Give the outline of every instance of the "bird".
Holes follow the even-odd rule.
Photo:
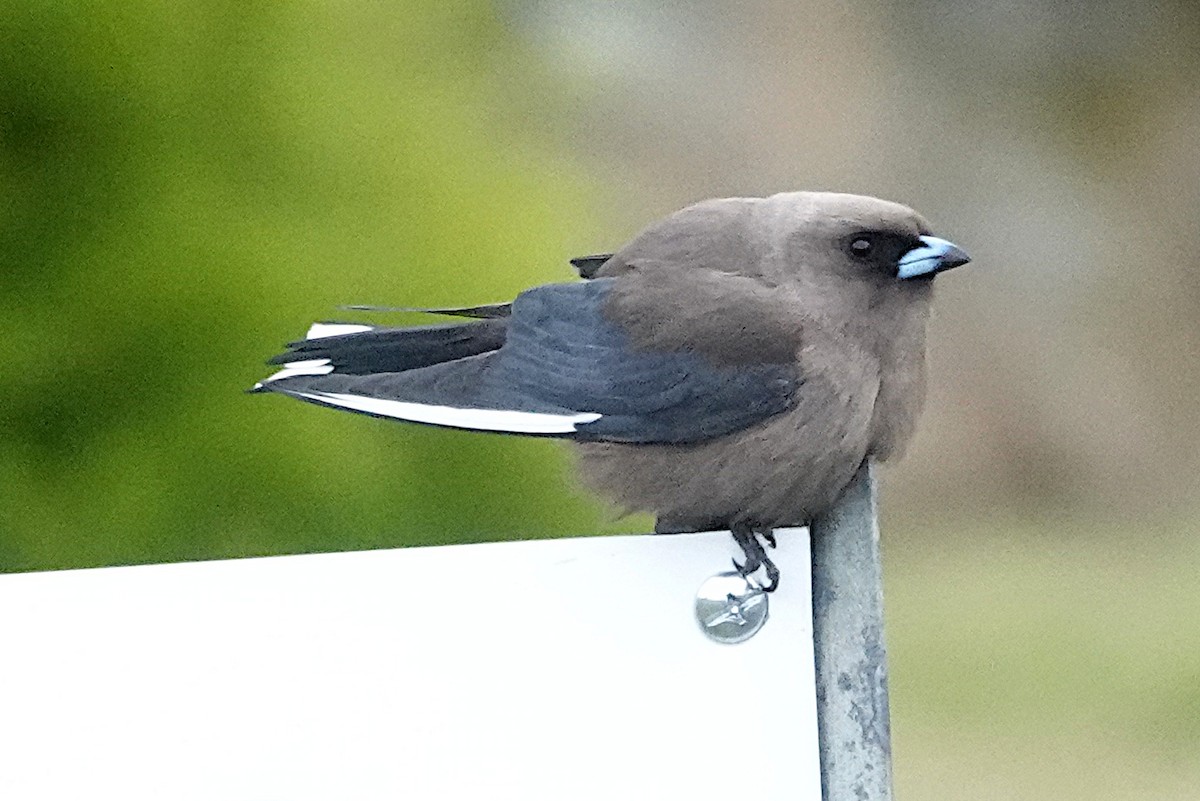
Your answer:
[[[305,337],[268,362],[281,368],[249,391],[278,394],[332,408],[427,425],[571,440],[583,484],[628,511],[653,513],[656,533],[729,530],[745,556],[733,567],[747,579],[763,569],[762,591],[774,591],[781,576],[763,546],[775,547],[775,529],[806,525],[833,505],[864,462],[897,460],[911,440],[924,403],[926,334],[935,276],[971,260],[956,244],[934,235],[926,219],[907,206],[873,197],[831,192],[788,192],[762,197],[735,197],[700,201],[659,220],[614,252],[571,259],[581,280],[535,286],[509,302],[446,308],[401,308],[456,318],[453,322],[407,327],[315,322]]]

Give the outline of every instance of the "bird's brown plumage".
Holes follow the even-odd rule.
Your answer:
[[[716,364],[795,363],[802,381],[794,408],[752,427],[709,441],[684,445],[579,443],[581,473],[586,484],[628,509],[654,512],[667,528],[704,529],[747,523],[761,528],[804,523],[833,504],[865,458],[883,460],[900,455],[912,436],[924,399],[926,327],[933,283],[927,279],[905,280],[854,259],[846,251],[846,239],[861,231],[883,231],[911,240],[928,233],[928,223],[910,208],[873,198],[829,193],[788,193],[765,198],[738,198],[703,202],[679,211],[644,231],[609,259],[597,276],[618,278],[605,313],[629,332],[636,346],[650,350],[694,350]]]

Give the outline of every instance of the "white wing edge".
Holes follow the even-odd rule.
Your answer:
[[[576,425],[596,421],[603,415],[591,412],[563,415],[507,410],[461,408],[415,403],[341,393],[293,391],[289,394],[330,405],[380,416],[415,422],[466,429],[514,433],[541,434],[574,433]]]
[[[373,330],[373,326],[357,324],[319,323],[311,324],[305,338],[309,340],[364,332]]]
[[[325,375],[333,372],[334,368],[328,359],[316,359],[291,362],[284,364],[283,368],[262,381],[255,384],[254,389],[259,389],[266,383],[295,376],[316,375]]]

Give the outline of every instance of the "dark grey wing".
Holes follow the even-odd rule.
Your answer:
[[[547,286],[525,293],[516,300],[507,346],[496,355],[506,384],[524,394],[565,408],[598,413],[600,418],[576,426],[577,439],[634,442],[688,442],[713,438],[747,427],[790,408],[799,382],[794,366],[784,364],[752,364],[718,367],[698,353],[688,350],[654,351],[636,348],[623,327],[605,316],[605,301],[616,279],[606,278],[579,284]]]
[[[576,269],[581,278],[590,280],[594,278],[599,269],[611,258],[613,254],[609,253],[574,258],[569,261]]]
[[[636,348],[622,327],[605,316],[605,301],[615,279],[598,279],[586,282],[544,286],[525,292],[514,301],[505,344],[497,350],[402,372],[349,376],[334,369],[319,375],[295,375],[263,384],[266,388],[309,401],[374,415],[444,426],[599,441],[646,443],[685,443],[709,439],[740,430],[791,408],[800,380],[793,364],[716,365],[692,350],[653,351]]]
[[[496,303],[465,307],[442,307],[434,308],[381,306],[357,304],[341,306],[342,309],[353,311],[382,312],[422,313],[449,316],[483,319],[492,319],[508,317],[511,312],[511,303]]]

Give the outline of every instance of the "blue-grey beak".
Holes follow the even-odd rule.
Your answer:
[[[929,276],[968,263],[971,259],[964,251],[949,241],[931,236],[922,236],[918,238],[924,244],[909,251],[899,260],[897,276],[902,279]]]

